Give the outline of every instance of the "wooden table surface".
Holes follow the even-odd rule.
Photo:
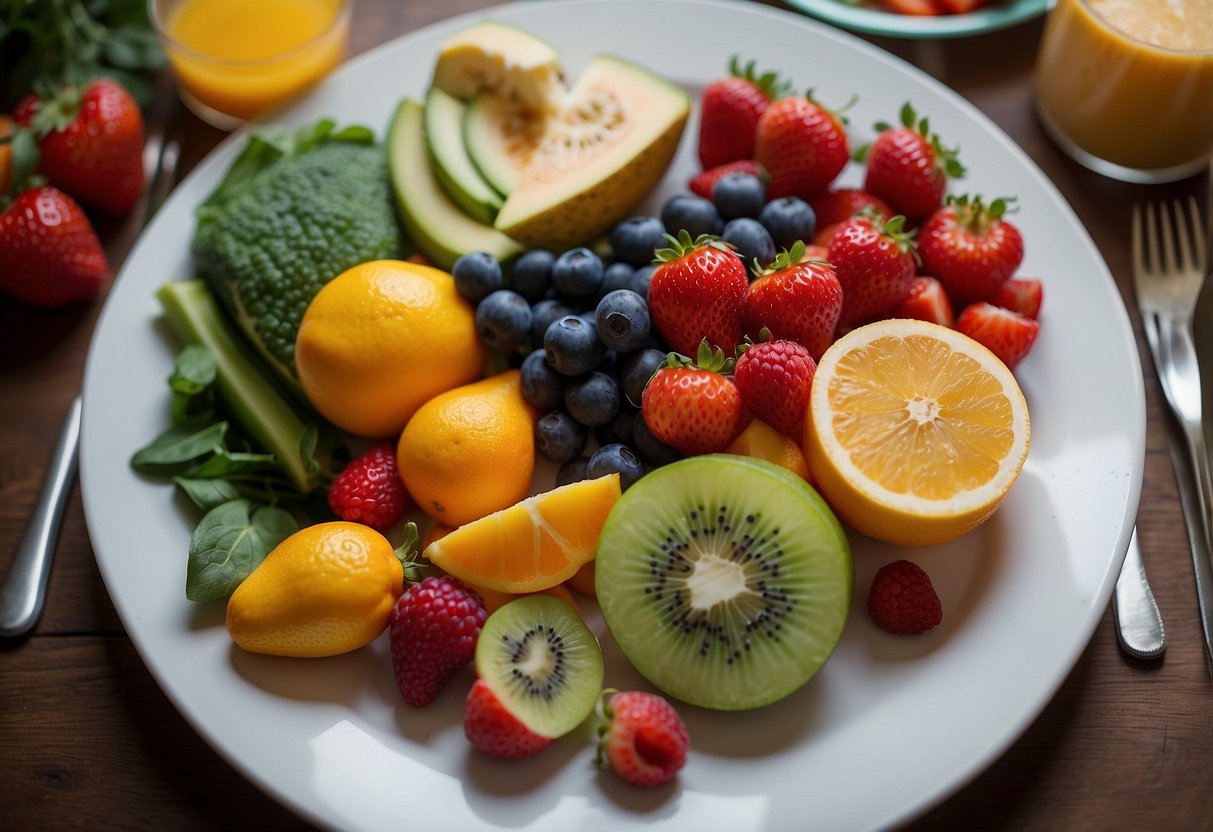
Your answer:
[[[305,825],[231,769],[181,717],[147,672],[111,605],[94,560],[78,493],[72,492],[44,616],[32,636],[0,643],[0,829],[288,829]],[[983,773],[908,828],[927,830],[1213,829],[1213,690],[1204,655],[1187,542],[1167,445],[1168,420],[1152,365],[1145,359],[1148,430],[1139,529],[1147,568],[1166,622],[1170,646],[1162,662],[1129,662],[1118,652],[1110,610],[1106,613],[1082,657],[1044,711],[1014,746]],[[1062,156],[1042,132],[1032,113],[1031,82],[1041,23],[1038,19],[998,33],[951,41],[871,40],[947,83],[1001,126],[1055,182],[1085,225],[1106,260],[1126,302],[1131,296],[1128,231],[1133,203],[1195,193],[1204,205],[1207,176],[1155,188],[1119,184],[1086,171]],[[51,313],[0,298],[0,574],[27,520],[67,406],[80,385],[86,350],[104,297],[91,304]],[[492,5],[482,0],[357,0],[350,52],[356,53],[450,15]],[[184,142],[179,175],[186,173],[224,136],[178,107],[170,129]],[[97,223],[115,272],[134,242],[134,220]],[[1129,305],[1140,347],[1144,349],[1137,312]],[[1080,326],[1082,322],[1051,319],[1050,326]],[[759,46],[738,44],[739,51],[757,53]],[[166,76],[162,95],[174,94]]]

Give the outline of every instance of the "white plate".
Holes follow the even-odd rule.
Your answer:
[[[89,529],[104,580],[129,634],[164,691],[197,730],[240,771],[295,811],[324,826],[366,829],[621,829],[672,819],[681,828],[862,830],[899,823],[942,800],[999,756],[1035,718],[1079,658],[1106,606],[1127,542],[1139,496],[1144,444],[1144,402],[1137,351],[1119,294],[1083,227],[1054,188],[1012,141],[962,99],[912,67],[839,31],[796,15],[744,4],[649,0],[511,4],[491,11],[560,46],[572,77],[596,51],[611,50],[658,70],[694,93],[725,71],[730,55],[773,55],[801,88],[812,85],[826,103],[862,94],[851,115],[857,141],[868,139],[872,122],[893,118],[907,97],[961,153],[972,172],[965,187],[990,196],[1017,193],[1028,254],[1021,273],[1045,278],[1042,336],[1018,372],[1033,415],[1033,444],[1024,472],[1002,510],[984,527],[952,545],[906,553],[853,536],[856,564],[854,609],[837,652],[817,678],[785,701],[751,713],[721,714],[683,707],[695,749],[677,785],[643,793],[596,772],[585,736],[568,737],[529,761],[504,765],[470,752],[458,717],[469,669],[427,710],[410,710],[397,699],[383,638],[365,650],[328,660],[285,660],[244,654],[233,647],[222,625],[223,605],[195,606],[184,598],[186,552],[194,516],[169,486],[133,475],[128,458],[166,424],[172,353],[157,322],[156,286],[191,274],[188,250],[194,207],[215,184],[245,137],[236,134],[182,183],[133,250],[101,318],[86,368],[81,476]],[[399,97],[423,93],[439,40],[472,21],[464,17],[418,32],[361,57],[280,117],[295,124],[330,115],[383,129]],[[933,575],[945,608],[944,624],[921,638],[899,639],[877,631],[865,614],[865,591],[876,567],[907,554]],[[680,188],[692,172],[697,124],[690,123],[675,169],[652,204]],[[642,685],[604,634],[608,685]]]

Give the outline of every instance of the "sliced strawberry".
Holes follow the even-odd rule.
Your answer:
[[[688,184],[689,189],[694,193],[707,199],[711,199],[713,186],[724,176],[730,173],[747,173],[763,179],[767,177],[766,172],[758,162],[751,159],[741,159],[702,171],[691,178]]]
[[[1010,310],[995,306],[986,302],[977,302],[965,308],[956,320],[956,329],[987,347],[1012,370],[1028,354],[1035,342],[1040,328],[1039,323]]]
[[[1040,280],[1033,278],[1017,278],[1013,277],[1004,282],[990,302],[997,306],[1017,312],[1025,317],[1035,320],[1038,318],[1043,298],[1043,287]]]
[[[955,325],[953,308],[941,284],[934,277],[916,275],[905,298],[891,313],[891,317],[906,318],[927,321],[951,328]]]

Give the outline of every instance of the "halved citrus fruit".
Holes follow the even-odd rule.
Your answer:
[[[430,544],[423,552],[424,556],[443,570],[469,584],[511,594],[536,592],[562,583],[594,558],[600,532],[608,514],[620,497],[619,475],[614,473],[597,479],[580,481],[529,497],[514,505],[463,525]]]
[[[874,538],[900,545],[928,545],[952,540],[986,521],[1002,503],[1016,481],[1028,454],[1031,424],[1026,401],[1011,371],[988,349],[957,331],[922,321],[892,318],[857,328],[836,341],[823,356],[814,378],[805,433],[806,454],[817,486],[837,514],[853,528]]]

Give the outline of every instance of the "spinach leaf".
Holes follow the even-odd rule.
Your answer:
[[[187,567],[186,597],[194,601],[210,601],[228,597],[278,543],[299,529],[297,523],[289,513],[279,508],[267,506],[256,507],[247,499],[235,499],[221,504],[207,512],[193,534]]]
[[[201,479],[182,477],[175,477],[173,481],[197,507],[205,512],[231,500],[239,499],[242,495],[239,489],[234,485],[226,480],[220,479]]]
[[[224,439],[228,429],[228,423],[223,421],[200,427],[196,424],[189,422],[173,426],[162,433],[148,445],[136,452],[131,459],[131,465],[139,472],[166,477],[184,473],[199,459],[210,454],[224,451]]]
[[[209,419],[214,415],[215,397],[214,383],[217,376],[217,364],[214,356],[208,348],[198,345],[187,345],[177,356],[173,373],[168,380],[172,392],[171,419],[174,424],[181,424],[193,420]]]

